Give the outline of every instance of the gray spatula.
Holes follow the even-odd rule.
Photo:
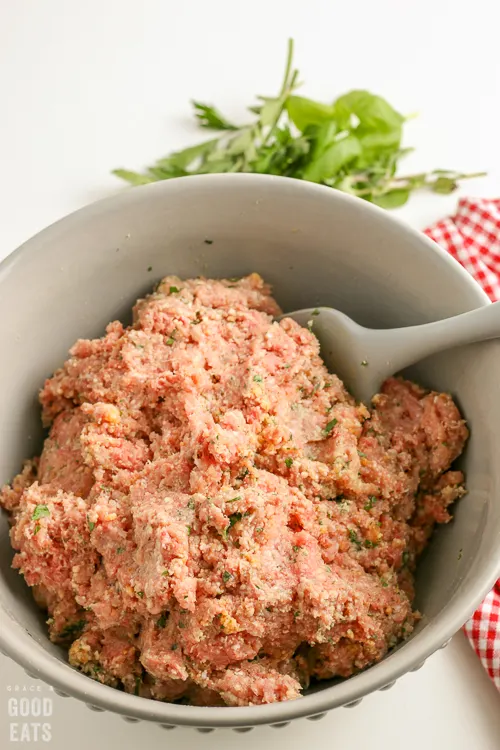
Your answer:
[[[432,354],[461,345],[500,337],[500,301],[490,305],[447,319],[418,326],[380,330],[366,328],[359,325],[343,313],[327,307],[305,309],[283,315],[279,319],[290,317],[301,325],[311,327],[321,343],[321,354],[329,371],[336,374],[358,401],[368,403],[386,378]]]

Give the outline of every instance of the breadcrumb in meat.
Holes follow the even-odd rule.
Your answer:
[[[413,570],[436,525],[450,520],[450,505],[465,493],[463,474],[449,469],[468,438],[464,422],[451,396],[427,391],[407,381],[390,377],[369,406],[355,403],[342,384],[321,362],[317,337],[290,319],[272,320],[280,311],[263,279],[253,274],[238,280],[164,278],[153,293],[135,304],[133,326],[110,322],[102,339],[76,341],[65,364],[45,384],[39,396],[49,434],[40,458],[26,463],[20,475],[0,491],[0,503],[10,514],[14,565],[24,576],[40,606],[47,610],[50,638],[69,647],[69,663],[100,682],[148,698],[204,705],[249,705],[296,699],[312,680],[347,677],[375,663],[411,633],[419,614],[412,610]]]

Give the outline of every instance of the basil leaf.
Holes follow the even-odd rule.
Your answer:
[[[372,202],[380,207],[387,209],[391,209],[399,207],[403,205],[408,201],[410,194],[409,189],[395,189],[378,196],[373,196],[371,199]]]
[[[303,132],[310,125],[317,125],[334,119],[334,106],[325,104],[303,97],[293,95],[288,98],[286,105],[287,112],[290,119],[299,130]]]
[[[386,100],[365,90],[354,90],[336,99],[334,106],[335,114],[342,127],[348,127],[351,122],[351,116],[355,115],[365,132],[371,131],[390,132],[402,126],[404,119]]]
[[[431,185],[432,191],[437,193],[444,194],[449,194],[456,190],[458,186],[457,181],[452,178],[443,176],[439,176]]]
[[[321,182],[338,174],[341,168],[354,161],[361,153],[361,147],[357,138],[353,136],[349,136],[333,143],[315,160],[310,163],[302,173],[303,179],[315,182]]]

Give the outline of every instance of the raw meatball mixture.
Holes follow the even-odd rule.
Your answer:
[[[46,381],[40,397],[48,433],[40,458],[26,463],[22,473],[0,492],[0,503],[10,512],[14,563],[46,610],[51,640],[68,645],[70,663],[98,681],[144,697],[202,705],[248,705],[295,699],[312,680],[349,676],[380,660],[391,648],[409,636],[419,615],[412,611],[414,567],[436,524],[449,521],[448,506],[464,493],[462,473],[448,469],[463,448],[468,432],[451,396],[427,391],[402,379],[389,379],[369,407],[355,402],[335,375],[329,374],[319,356],[319,344],[313,333],[288,319],[272,322],[280,311],[263,279],[256,274],[237,280],[164,278],[154,293],[136,304],[131,328],[113,321],[102,339],[77,341],[65,365]]]

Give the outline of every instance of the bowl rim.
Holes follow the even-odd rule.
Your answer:
[[[168,726],[187,726],[203,728],[231,727],[236,728],[285,723],[297,718],[319,715],[337,707],[358,703],[365,695],[391,684],[402,675],[419,667],[431,654],[444,645],[469,617],[500,575],[500,559],[491,556],[485,564],[471,596],[466,601],[455,595],[444,610],[436,618],[431,629],[427,628],[375,665],[339,684],[324,688],[293,701],[245,707],[195,707],[157,701],[132,695],[104,685],[80,673],[46,651],[17,621],[0,599],[0,648],[21,665],[28,673],[49,683],[62,693],[78,698],[91,706],[109,710],[127,717],[151,721]],[[399,218],[374,205],[355,197],[327,187],[290,178],[266,175],[242,174],[219,174],[184,177],[132,188],[90,204],[66,216],[35,235],[0,262],[0,285],[7,282],[9,273],[14,264],[29,257],[42,244],[48,243],[61,227],[69,229],[96,217],[125,208],[132,203],[147,201],[149,194],[176,192],[180,184],[189,190],[188,186],[229,186],[245,183],[257,189],[269,187],[273,183],[295,193],[306,193],[346,205],[356,204],[361,213],[383,216],[387,226],[399,226],[402,232],[418,241],[423,254],[438,256],[472,293],[479,307],[490,303],[483,289],[455,259],[428,237]]]

